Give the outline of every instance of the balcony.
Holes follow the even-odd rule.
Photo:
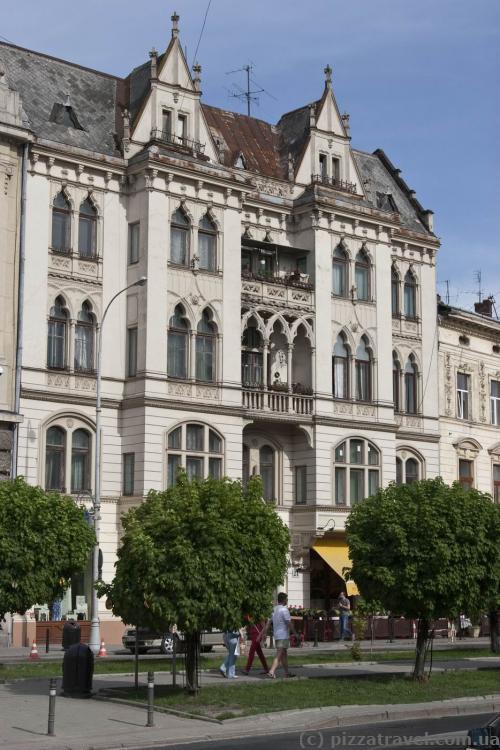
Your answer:
[[[291,393],[279,390],[259,388],[252,388],[243,386],[243,407],[250,411],[259,412],[269,412],[277,414],[301,416],[311,416],[313,413],[313,396],[296,393]]]
[[[337,178],[319,174],[313,174],[311,177],[311,183],[323,185],[334,189],[356,195],[357,193],[356,184],[348,181]]]
[[[280,272],[280,275],[266,274],[254,274],[242,269],[242,296],[251,301],[261,301],[265,303],[277,304],[281,307],[296,308],[303,310],[314,310],[314,287],[309,281],[309,274]]]
[[[170,132],[157,128],[151,129],[151,140],[157,141],[168,146],[173,147],[176,151],[180,151],[191,155],[200,156],[204,154],[205,145],[199,142],[184,136],[180,136]]]

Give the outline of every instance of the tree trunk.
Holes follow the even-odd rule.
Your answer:
[[[196,695],[199,691],[199,674],[198,670],[200,647],[200,632],[196,631],[195,632],[185,633],[185,655],[186,677],[186,687],[189,694]]]
[[[418,621],[417,631],[416,648],[415,662],[413,675],[413,679],[421,681],[425,680],[425,664],[427,648],[427,644],[429,636],[429,629],[430,623],[427,618],[420,618]]]
[[[490,648],[493,654],[500,654],[500,611],[491,611],[488,615],[489,619],[490,637]]]

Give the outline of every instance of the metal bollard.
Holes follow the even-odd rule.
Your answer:
[[[55,714],[56,692],[56,684],[57,680],[54,678],[49,679],[49,703],[48,726],[48,730],[47,734],[50,736],[54,736],[55,732],[54,728],[55,722]]]
[[[49,645],[50,641],[49,630],[47,627],[46,631],[46,635],[45,650],[46,653],[49,653]]]
[[[172,685],[175,689],[176,686],[177,666],[177,638],[178,637],[174,636],[173,641],[172,665]]]
[[[313,647],[318,647],[318,624],[317,620],[314,624],[314,642]]]
[[[147,727],[154,727],[154,672],[150,671],[147,675],[148,685],[147,683],[148,697],[147,720]]]

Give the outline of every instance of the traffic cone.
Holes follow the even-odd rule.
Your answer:
[[[97,655],[99,657],[106,657],[107,655],[104,640],[101,640],[101,643],[99,651]]]
[[[36,643],[37,642],[33,641],[32,644],[31,650],[29,655],[29,659],[32,660],[39,660],[39,656]]]

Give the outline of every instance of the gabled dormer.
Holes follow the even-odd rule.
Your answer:
[[[214,161],[219,159],[200,104],[201,90],[201,66],[195,63],[192,77],[179,37],[179,16],[175,12],[172,16],[171,40],[165,52],[160,56],[154,48],[150,53],[150,62],[133,71],[129,78],[130,84],[130,112],[131,122],[129,156],[150,142],[154,142],[159,147]]]
[[[312,181],[320,182],[331,187],[363,196],[363,184],[351,151],[349,128],[349,116],[340,114],[332,88],[332,69],[328,65],[325,69],[325,86],[321,99],[307,106],[283,116],[278,124],[283,134],[286,145],[288,141],[290,154],[294,162],[296,183],[308,184]]]

